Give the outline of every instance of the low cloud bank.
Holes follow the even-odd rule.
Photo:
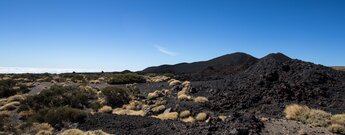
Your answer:
[[[78,72],[85,72],[85,71],[73,69],[56,68],[39,68],[23,67],[0,67],[0,73],[13,73],[17,74],[24,73],[67,73],[75,71]]]

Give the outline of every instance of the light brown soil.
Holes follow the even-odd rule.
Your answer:
[[[303,124],[303,123],[298,122],[289,120],[281,119],[271,119],[265,122],[264,123],[265,127],[262,131],[262,135],[335,135],[327,130],[326,128],[322,127],[315,127]]]

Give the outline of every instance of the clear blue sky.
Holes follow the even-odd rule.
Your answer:
[[[0,67],[63,68],[113,71],[126,69],[135,70],[140,70],[148,66],[205,60],[233,52],[245,52],[256,57],[261,57],[272,52],[283,52],[291,57],[326,65],[345,65],[345,0],[223,0],[78,0],[0,0]]]

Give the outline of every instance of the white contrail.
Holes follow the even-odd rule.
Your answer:
[[[171,56],[175,56],[177,53],[170,51],[163,47],[156,45],[155,48],[160,52],[167,55]]]

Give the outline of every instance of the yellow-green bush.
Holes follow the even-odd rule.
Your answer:
[[[157,113],[163,112],[166,108],[164,105],[160,105],[160,106],[155,107],[151,109],[152,112]]]
[[[180,113],[179,117],[181,118],[185,118],[190,116],[191,112],[188,110],[184,111],[180,112]]]
[[[208,115],[206,114],[208,113],[199,113],[196,117],[195,119],[198,121],[205,121],[206,120]]]

